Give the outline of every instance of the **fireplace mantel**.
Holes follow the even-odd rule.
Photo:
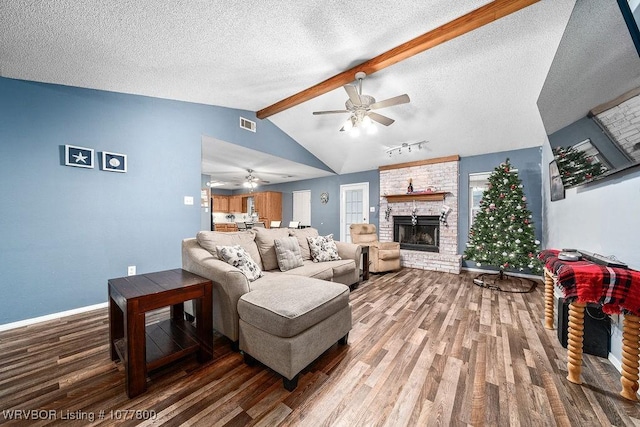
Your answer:
[[[446,192],[437,192],[426,192],[388,195],[382,196],[387,199],[388,203],[394,203],[412,201],[441,201],[445,199]]]

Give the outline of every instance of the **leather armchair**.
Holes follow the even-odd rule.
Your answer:
[[[369,271],[373,273],[383,272],[397,270],[401,269],[400,256],[400,245],[396,242],[379,242],[376,230],[376,226],[372,224],[350,224],[350,232],[352,243],[365,246],[369,246]]]

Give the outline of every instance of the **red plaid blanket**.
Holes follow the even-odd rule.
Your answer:
[[[604,312],[609,314],[628,313],[640,316],[640,271],[628,269],[608,267],[587,261],[565,261],[558,259],[559,250],[551,249],[539,252],[538,257],[544,264],[546,268],[556,276],[557,282],[562,288],[565,298],[569,302],[576,301],[586,303],[591,302],[601,304]]]

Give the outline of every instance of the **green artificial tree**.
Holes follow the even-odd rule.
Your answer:
[[[537,257],[539,241],[535,240],[531,213],[527,208],[526,198],[523,192],[523,185],[507,159],[505,163],[500,164],[488,178],[488,187],[485,191],[479,205],[480,209],[476,216],[472,227],[469,233],[469,240],[464,255],[465,259],[475,262],[477,266],[491,266],[499,268],[499,280],[504,279],[504,270],[513,270],[522,271],[526,269],[533,273],[541,273],[541,264]]]
[[[606,167],[584,152],[571,146],[569,147],[557,147],[552,150],[557,163],[560,176],[565,187],[569,187],[577,185],[590,180],[597,176],[602,174],[607,171]]]

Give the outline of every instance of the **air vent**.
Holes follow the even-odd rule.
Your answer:
[[[240,118],[240,127],[246,130],[248,130],[252,132],[256,132],[256,122],[254,122],[245,118],[241,117]]]

